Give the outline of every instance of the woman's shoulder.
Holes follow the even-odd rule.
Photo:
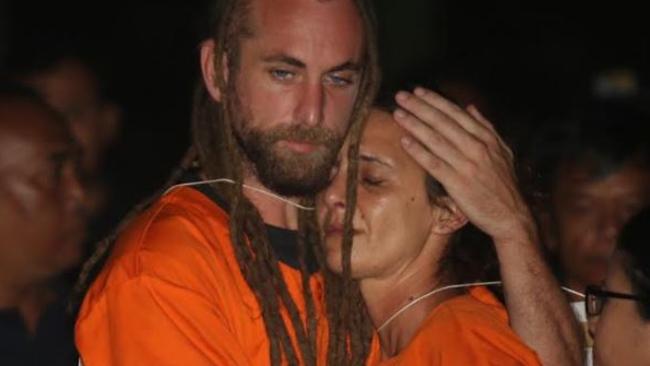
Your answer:
[[[506,330],[511,331],[508,322],[509,320],[506,308],[487,287],[481,286],[477,286],[472,288],[465,294],[451,298],[437,306],[430,314],[428,321],[438,325],[450,323],[447,325],[463,328],[467,327],[486,326],[490,328]]]
[[[433,310],[407,348],[400,355],[400,365],[414,360],[404,358],[415,357],[424,364],[441,365],[470,364],[475,365],[539,365],[539,361],[534,351],[525,345],[509,326],[506,309],[486,287],[477,287],[472,289],[467,293],[450,299],[442,303]]]

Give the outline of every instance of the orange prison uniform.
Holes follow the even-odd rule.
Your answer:
[[[375,361],[371,364],[385,366],[404,365],[451,366],[480,366],[541,365],[535,352],[525,345],[509,326],[507,312],[501,303],[484,287],[475,287],[470,290],[468,294],[455,297],[444,302],[434,308],[409,344],[396,356],[379,362],[379,342],[374,342],[371,358]]]
[[[242,275],[229,238],[228,217],[224,210],[199,191],[189,188],[178,188],[163,197],[138,218],[122,233],[110,258],[84,299],[76,325],[76,343],[84,366],[123,365],[144,366],[269,365],[270,347],[258,302]],[[299,271],[281,262],[280,266],[289,290],[304,318],[305,308]],[[324,343],[326,320],[322,305],[323,291],[319,275],[312,275],[310,282],[316,304],[319,344]],[[324,360],[326,355],[321,353],[318,360]]]

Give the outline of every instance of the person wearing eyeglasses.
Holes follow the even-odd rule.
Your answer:
[[[535,210],[542,228],[543,241],[548,252],[550,262],[560,283],[574,291],[567,294],[576,318],[583,329],[585,366],[593,365],[592,356],[593,340],[589,335],[583,295],[588,285],[601,285],[605,280],[612,255],[616,249],[618,236],[625,223],[650,202],[650,150],[644,129],[650,118],[633,104],[616,101],[594,101],[578,107],[576,111],[541,128],[530,145],[530,159],[539,175],[539,190],[543,199]]]
[[[650,245],[650,230],[650,206],[632,219],[623,229],[619,239],[619,246],[615,255],[603,287],[589,286],[586,293],[586,310],[589,320],[589,327],[594,339],[594,354],[595,362],[598,366],[619,365],[650,365]]]

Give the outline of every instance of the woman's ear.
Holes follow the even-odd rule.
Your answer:
[[[462,228],[468,221],[467,217],[462,212],[454,201],[449,197],[438,197],[432,207],[432,213],[434,216],[434,220],[432,228],[433,232],[440,235],[450,235]]]
[[[201,42],[200,53],[200,59],[202,75],[205,86],[211,96],[215,101],[220,102],[222,98],[222,93],[217,82],[217,72],[220,70],[216,70],[214,61],[216,45],[213,39],[209,39]],[[221,65],[222,65],[223,79],[228,82],[229,73],[228,68],[227,57],[224,53]]]

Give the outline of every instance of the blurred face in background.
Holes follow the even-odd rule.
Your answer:
[[[0,101],[0,272],[5,280],[21,285],[48,279],[78,263],[82,254],[81,245],[84,237],[86,218],[84,204],[84,191],[80,184],[78,174],[79,151],[64,122],[52,111],[30,101],[14,99]]]
[[[64,116],[69,125],[71,132],[82,148],[82,165],[85,172],[92,174],[98,169],[106,149],[115,139],[120,128],[120,112],[116,105],[105,100],[101,95],[99,82],[91,69],[80,61],[72,58],[61,60],[48,70],[33,74],[22,80],[39,92],[54,109]]]
[[[558,257],[565,283],[578,291],[583,291],[586,285],[600,285],[605,279],[609,262],[616,247],[615,243],[621,229],[629,218],[650,202],[650,172],[633,163],[627,163],[604,177],[594,178],[586,170],[579,166],[568,164],[560,168],[552,196],[551,231],[549,242],[551,249]]]

